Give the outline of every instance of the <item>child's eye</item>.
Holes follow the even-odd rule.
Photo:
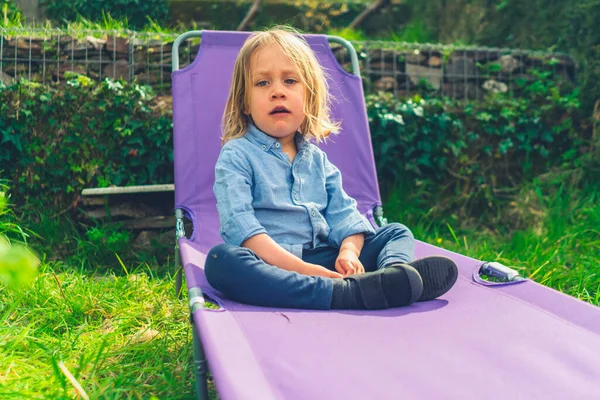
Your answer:
[[[268,82],[264,80],[257,82],[256,86],[262,87],[267,85]]]
[[[295,79],[289,78],[284,81],[287,84],[293,84],[297,82]]]

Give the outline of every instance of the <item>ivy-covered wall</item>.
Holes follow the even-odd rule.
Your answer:
[[[384,195],[401,180],[439,185],[441,191],[477,193],[477,207],[488,207],[487,200],[497,197],[494,189],[513,186],[525,178],[530,178],[564,162],[569,162],[590,151],[590,131],[580,114],[577,91],[550,83],[543,75],[523,89],[528,93],[528,98],[514,99],[500,93],[481,102],[468,102],[434,98],[398,100],[388,94],[367,96],[366,102],[380,184]],[[47,204],[66,207],[73,203],[85,187],[166,183],[173,183],[172,134],[172,111],[169,97],[156,97],[147,87],[109,80],[98,83],[84,76],[71,75],[65,84],[42,85],[23,81],[7,86],[0,84],[0,177],[9,180],[17,204],[32,198],[44,199]]]
[[[565,52],[575,56],[579,62],[579,79],[583,84],[581,97],[585,111],[590,113],[595,102],[600,100],[600,27],[600,0],[462,0],[424,1],[410,0],[406,5],[410,5],[414,19],[423,21],[434,40],[446,43],[460,42],[513,48],[548,49]]]
[[[579,62],[579,74],[583,83],[581,97],[584,109],[590,114],[600,94],[600,0],[455,0],[433,1],[407,0],[392,1],[390,6],[366,19],[360,29],[371,37],[383,37],[434,42],[562,51],[576,56]],[[252,1],[215,0],[42,0],[48,17],[60,23],[74,19],[81,15],[92,20],[101,20],[106,12],[117,18],[127,18],[132,29],[140,28],[149,22],[148,17],[159,24],[174,25],[179,23],[188,26],[192,24],[200,28],[234,30],[252,5]],[[254,29],[278,23],[290,24],[309,32],[325,32],[332,28],[344,28],[369,5],[367,1],[322,2],[315,0],[275,1],[265,0],[250,29]],[[0,4],[14,4],[14,0],[1,0]]]
[[[154,96],[148,87],[108,80],[98,83],[85,76],[67,74],[68,82],[59,84],[45,85],[23,81],[7,86],[0,84],[0,178],[8,179],[14,195],[14,201],[20,204],[34,198],[44,199],[46,204],[61,207],[67,206],[77,198],[83,188],[88,187],[173,182],[172,133],[171,105],[163,100]]]

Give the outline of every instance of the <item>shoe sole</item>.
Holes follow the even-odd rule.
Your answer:
[[[440,256],[432,256],[413,261],[409,264],[418,271],[421,276],[423,283],[423,292],[418,300],[419,302],[432,300],[448,292],[453,286],[457,280],[458,276],[458,269],[454,261],[449,258]]]

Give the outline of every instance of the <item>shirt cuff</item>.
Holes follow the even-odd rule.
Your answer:
[[[337,226],[332,229],[329,236],[329,242],[340,248],[343,240],[349,236],[360,233],[374,233],[375,230],[371,224],[367,220],[364,216],[360,215],[359,217],[355,218],[348,222],[344,221]]]
[[[221,228],[220,233],[225,242],[233,245],[240,246],[244,241],[253,236],[260,233],[266,233],[265,229],[258,221],[252,212],[245,212],[243,213],[237,214],[229,219]]]

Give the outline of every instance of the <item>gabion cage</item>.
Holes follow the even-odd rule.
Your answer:
[[[358,54],[366,93],[384,91],[402,97],[425,92],[431,95],[447,96],[456,99],[480,99],[490,92],[506,92],[517,96],[522,83],[533,81],[539,72],[547,73],[549,79],[574,82],[576,78],[576,64],[568,54],[525,50],[476,47],[461,47],[436,44],[423,44],[373,41],[353,42]],[[70,71],[101,80],[105,78],[122,79],[149,85],[158,93],[169,93],[171,85],[171,56],[172,46],[177,34],[172,34],[119,31],[36,29],[0,29],[0,78],[5,84],[22,78],[41,83],[57,82],[63,79],[65,72]],[[179,49],[181,68],[192,62],[199,49],[200,39],[190,39]],[[348,71],[351,67],[347,50],[335,43],[331,48],[341,65]]]

